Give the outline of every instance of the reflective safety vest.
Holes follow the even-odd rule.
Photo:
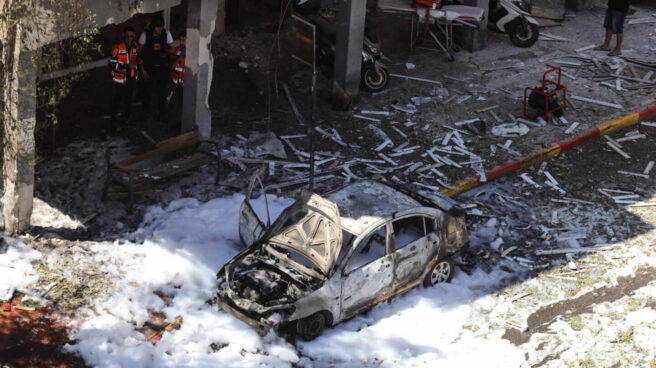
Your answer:
[[[415,0],[415,6],[418,7],[426,7],[430,8],[439,9],[441,6],[441,0]]]
[[[173,74],[173,83],[183,88],[184,83],[185,65],[186,49],[180,48],[182,47],[177,47],[176,50],[177,62],[174,69]]]
[[[138,70],[130,68],[130,66],[136,66],[138,61],[138,44],[133,40],[129,50],[125,42],[121,42],[113,46],[110,62],[110,66],[112,69],[112,78],[115,83],[121,84],[125,84],[127,78],[138,78]]]

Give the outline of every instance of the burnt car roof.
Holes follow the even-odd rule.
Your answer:
[[[419,202],[407,195],[395,189],[383,184],[373,181],[366,180],[357,182],[327,194],[323,197],[337,204],[341,218],[341,225],[343,229],[355,235],[360,235],[370,226],[379,220],[388,218],[395,213],[423,206]]]

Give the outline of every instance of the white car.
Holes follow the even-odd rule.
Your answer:
[[[468,239],[464,210],[454,201],[444,196],[435,196],[430,202],[424,198],[414,198],[388,186],[372,181],[361,181],[322,196],[305,192],[267,229],[254,213],[247,198],[240,211],[240,237],[248,247],[223,266],[217,275],[220,285],[215,298],[220,307],[265,334],[274,327],[294,326],[297,334],[307,340],[317,338],[325,327],[332,326],[392,297],[421,284],[428,286],[451,280],[455,268],[449,256],[466,248]]]

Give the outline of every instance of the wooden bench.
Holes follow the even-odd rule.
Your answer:
[[[127,189],[130,207],[132,207],[135,191],[155,182],[176,176],[195,168],[208,164],[216,163],[217,167],[216,182],[219,183],[221,154],[217,143],[210,141],[201,140],[200,133],[196,130],[156,143],[154,149],[137,156],[119,162],[111,163],[109,150],[106,154],[107,172],[102,198],[104,201],[110,193],[109,189],[113,182]],[[144,165],[148,160],[181,151],[181,157],[150,167]],[[217,153],[200,150],[204,144],[213,145]],[[191,153],[184,153],[185,149],[191,149]]]

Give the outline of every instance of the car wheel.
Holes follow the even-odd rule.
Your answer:
[[[431,269],[427,275],[424,281],[424,286],[427,287],[432,286],[438,283],[446,282],[450,282],[452,278],[454,270],[454,264],[450,258],[443,258],[436,263]]]
[[[326,323],[323,313],[319,312],[309,316],[298,320],[296,326],[296,330],[297,334],[307,341],[310,341],[321,335]]]

